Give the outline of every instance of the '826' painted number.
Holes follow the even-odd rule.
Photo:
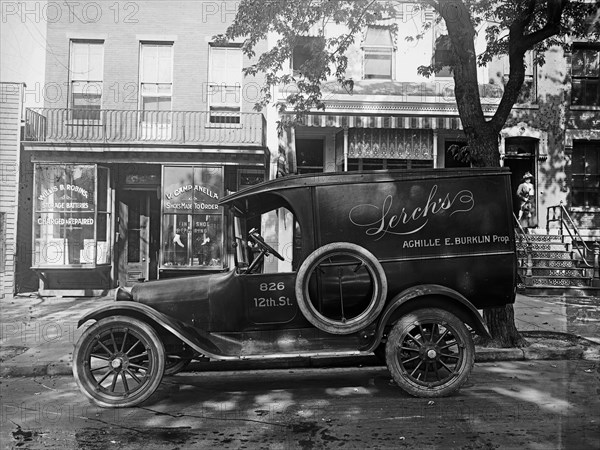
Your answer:
[[[284,282],[270,282],[268,283],[260,283],[259,288],[260,292],[277,291],[282,291],[286,288]]]

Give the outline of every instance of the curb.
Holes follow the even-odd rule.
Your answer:
[[[378,366],[384,366],[376,356],[355,356],[351,357],[319,357],[272,359],[261,361],[254,360],[199,362],[191,363],[186,372],[209,372],[280,369],[351,367]],[[600,346],[589,347],[585,348],[581,346],[570,346],[559,349],[553,348],[480,348],[476,348],[475,363],[509,361],[544,360],[577,360],[600,361]],[[24,377],[61,376],[72,376],[72,368],[71,363],[60,363],[32,364],[28,365],[20,364],[10,364],[10,360],[2,363],[0,371],[0,378]]]

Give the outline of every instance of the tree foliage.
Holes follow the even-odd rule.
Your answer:
[[[534,50],[534,64],[543,65],[546,51],[552,47],[560,47],[568,51],[574,38],[598,39],[600,35],[599,5],[595,0],[419,0],[412,2],[389,0],[242,0],[233,23],[219,39],[228,40],[244,38],[243,52],[257,62],[244,69],[246,75],[265,74],[261,100],[255,105],[258,110],[273,101],[273,91],[280,86],[288,86],[286,100],[278,105],[280,111],[295,112],[295,121],[312,109],[325,109],[323,88],[332,80],[351,93],[354,81],[347,77],[348,59],[346,52],[368,26],[384,23],[389,26],[393,34],[397,33],[397,21],[392,20],[408,10],[412,13],[425,9],[436,12],[410,40],[421,39],[436,21],[444,21],[448,34],[437,43],[447,49],[454,80],[455,99],[468,146],[453,149],[457,158],[468,161],[475,167],[499,166],[498,137],[521,91],[526,74],[525,53]],[[488,119],[483,114],[476,68],[502,56],[509,57],[509,74],[500,101],[493,116]],[[497,344],[507,347],[525,345],[515,327],[512,305],[484,311],[484,317]],[[298,72],[292,73],[284,67],[292,56],[294,47],[306,36],[313,36],[309,49],[312,57],[304,63]],[[439,64],[415,68],[426,77],[441,69]],[[475,37],[485,35],[486,48],[478,54],[475,45]],[[256,46],[269,37],[269,49],[256,56]],[[326,33],[327,26],[335,25],[341,31],[335,35]]]
[[[349,92],[353,89],[353,80],[346,76],[348,61],[346,52],[365,28],[409,11],[413,14],[426,8],[436,12],[433,19],[423,23],[423,29],[408,39],[420,39],[436,20],[445,22],[449,34],[445,43],[451,51],[451,65],[455,82],[455,97],[469,148],[460,153],[475,166],[498,166],[497,137],[519,95],[525,76],[525,52],[535,50],[535,64],[543,64],[545,51],[554,45],[569,50],[571,38],[600,36],[600,24],[598,20],[590,21],[598,11],[598,4],[589,0],[425,0],[412,2],[389,0],[268,0],[241,0],[235,20],[220,39],[228,40],[244,38],[243,52],[250,57],[257,57],[256,62],[243,70],[248,75],[264,74],[265,79],[260,99],[255,106],[258,110],[273,101],[273,89],[281,85],[289,87],[285,101],[278,105],[279,109],[295,112],[297,118],[311,110],[325,108],[323,86],[333,80]],[[510,67],[509,76],[496,112],[491,119],[486,120],[482,111],[477,76],[477,66],[489,63],[494,57],[508,55]],[[312,56],[297,74],[283,69],[292,56],[293,50],[303,36],[321,36],[311,45]],[[476,54],[474,41],[476,34],[485,34],[486,48],[481,54]],[[256,56],[256,45],[271,37],[270,49]],[[440,65],[418,67],[419,73],[428,76],[440,69]],[[343,31],[334,36],[326,34],[326,27],[333,24],[342,26]],[[397,32],[397,22],[389,21],[392,33]]]

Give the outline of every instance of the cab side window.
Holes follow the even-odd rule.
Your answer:
[[[293,213],[286,208],[281,207],[261,215],[261,234],[265,240],[264,241],[284,257],[284,262],[271,255],[265,258],[262,273],[272,273],[291,272],[293,267],[295,248],[294,241],[295,231],[298,226]]]

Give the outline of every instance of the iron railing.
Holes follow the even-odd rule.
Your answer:
[[[44,108],[27,108],[26,113],[25,140],[39,142],[69,142],[78,141],[108,143],[162,142],[174,144],[248,145],[265,146],[265,120],[263,114],[257,113],[195,111],[162,111]]]
[[[520,244],[524,247],[525,255],[525,259],[519,259],[519,268],[525,268],[525,275],[526,279],[524,281],[526,285],[528,283],[527,278],[532,277],[533,273],[533,255],[532,251],[533,249],[533,244],[527,235],[526,231],[525,231],[517,217],[514,213],[512,213],[515,224],[516,222],[519,238]]]
[[[577,251],[581,258],[581,262],[585,265],[590,268],[594,266],[593,258],[593,252],[585,242],[582,237],[577,226],[575,224],[567,210],[562,202],[559,203],[561,204],[547,207],[547,216],[546,227],[548,234],[550,231],[550,224],[553,222],[558,222],[560,235],[563,239],[565,235],[564,231],[566,230],[576,251]],[[592,261],[591,263],[587,260],[591,256]]]

